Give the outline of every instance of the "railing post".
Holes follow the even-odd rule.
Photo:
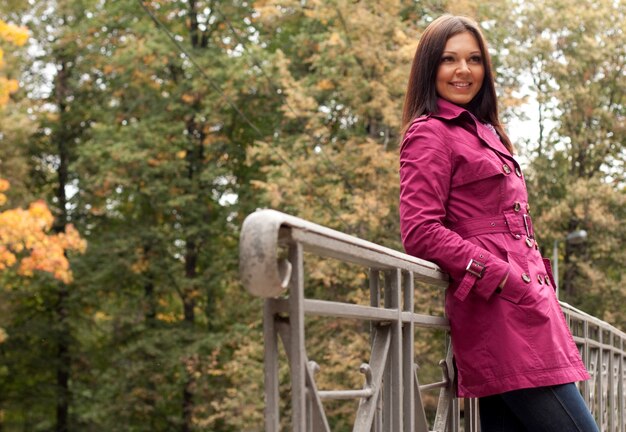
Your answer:
[[[389,364],[391,368],[392,411],[390,414],[392,418],[392,431],[403,431],[403,389],[404,385],[403,378],[403,340],[401,296],[402,278],[402,273],[400,269],[396,269],[390,273],[390,279],[389,284],[391,301],[389,307],[397,310],[397,318],[392,323],[392,337],[391,356]]]
[[[599,418],[598,425],[601,430],[606,430],[605,426],[606,424],[605,412],[606,408],[606,400],[605,396],[606,392],[606,385],[607,383],[605,379],[606,375],[606,367],[604,343],[604,333],[602,327],[598,325],[599,358],[598,362],[599,366],[598,373],[599,377],[598,394]]]
[[[608,363],[607,367],[608,381],[608,407],[610,408],[610,412],[608,414],[608,422],[610,431],[616,431],[615,425],[616,415],[615,411],[616,405],[616,395],[615,389],[617,384],[615,381],[616,376],[614,368],[614,355],[615,357],[614,348],[614,342],[613,335],[609,333],[608,337],[609,343],[610,348],[608,354]]]
[[[472,398],[465,398],[464,401],[464,432],[477,432],[480,430],[478,412],[479,414],[479,410],[478,399]]]
[[[588,322],[582,321],[582,346],[580,350],[582,360],[588,371],[589,371],[590,357],[591,353],[589,343],[589,331]],[[578,384],[584,400],[587,406],[591,409],[592,405],[591,401],[592,389],[592,382],[594,378],[593,377],[589,380],[583,381]],[[593,410],[592,415],[593,417]]]
[[[401,365],[399,356],[401,355],[401,345],[399,345],[399,337],[401,337],[401,333],[398,320],[394,320],[388,324],[391,326],[391,345],[386,363],[383,384],[383,431],[399,431],[398,424],[399,420],[397,417],[399,389],[402,385],[401,380],[401,374],[399,378],[397,373],[401,373]],[[384,274],[384,307],[390,309],[398,308],[399,300],[398,287],[399,289],[398,270],[386,271]]]
[[[293,431],[300,432],[306,432],[306,363],[304,321],[303,249],[301,243],[292,243],[289,247],[289,260],[292,266],[291,278],[289,284],[289,304],[290,336],[291,368],[292,402],[292,423]]]
[[[626,409],[626,371],[623,369],[626,368],[626,356],[624,353],[625,346],[624,345],[624,338],[620,336],[619,351],[619,379],[618,394],[619,404],[618,408],[619,418],[619,430],[622,431],[626,429]]]
[[[415,387],[412,382],[414,378],[414,324],[412,320],[405,323],[402,330],[402,373],[404,385],[403,392],[404,432],[415,432],[415,414],[414,410],[415,394]],[[402,310],[408,312],[413,313],[414,309],[414,280],[412,272],[406,272],[401,274],[402,278],[403,296],[403,305]]]
[[[370,306],[377,308],[380,307],[381,300],[380,283],[380,271],[376,269],[370,269],[370,277],[369,281],[370,291]],[[376,406],[376,413],[373,420],[373,424],[371,430],[373,432],[383,432],[382,415],[383,411],[382,396],[383,392],[379,392],[377,397]],[[380,325],[370,321],[370,337],[371,339],[370,344],[373,349],[374,342],[375,326]]]
[[[264,375],[265,397],[265,432],[279,432],[279,394],[278,371],[278,335],[275,320],[275,315],[273,305],[274,299],[268,299],[264,301],[263,323],[264,347]]]

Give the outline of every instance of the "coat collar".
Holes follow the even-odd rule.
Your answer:
[[[454,104],[442,98],[437,98],[438,112],[430,114],[433,117],[451,121],[457,119],[461,120],[464,118],[474,124],[476,129],[477,134],[483,143],[504,156],[508,158],[512,158],[512,156],[498,137],[484,124],[477,119],[474,115],[464,108]]]
[[[442,98],[438,98],[437,103],[438,111],[432,114],[433,117],[441,118],[447,120],[451,120],[460,117],[464,114],[474,118],[472,114],[464,108],[458,105],[452,103]]]

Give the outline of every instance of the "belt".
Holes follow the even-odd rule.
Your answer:
[[[524,236],[531,239],[535,238],[531,218],[528,213],[505,211],[502,215],[470,218],[462,220],[451,226],[451,230],[455,232],[465,239],[466,238],[489,233],[509,233],[518,239]]]

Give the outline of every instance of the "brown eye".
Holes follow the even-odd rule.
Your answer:
[[[441,58],[441,63],[449,63],[454,61],[453,57],[449,56],[445,56]]]
[[[482,63],[482,58],[479,56],[473,56],[470,58],[470,62],[478,64]]]

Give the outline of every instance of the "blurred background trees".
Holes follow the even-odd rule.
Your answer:
[[[43,199],[55,219],[46,235],[59,237],[74,227],[88,246],[83,254],[67,252],[73,277],[60,282],[44,270],[21,276],[16,262],[0,270],[0,421],[0,430],[240,431],[262,429],[261,305],[239,287],[237,271],[238,230],[245,216],[259,207],[275,208],[399,250],[397,150],[403,90],[421,29],[443,12],[472,15],[484,27],[496,69],[502,110],[524,166],[543,255],[551,256],[554,241],[558,241],[563,299],[624,329],[624,219],[625,63],[624,3],[612,1],[472,1],[269,0],[222,2],[210,0],[116,1],[77,0],[33,1],[0,0],[0,46],[4,52],[0,83],[0,177],[11,183],[0,208],[5,213]],[[361,378],[348,371],[358,369],[358,353],[368,345],[363,329],[317,321],[308,329],[313,341],[332,333],[337,350],[319,354],[324,368],[344,387],[359,386]],[[307,288],[356,302],[364,295],[364,275],[323,260],[308,273]],[[441,308],[441,293],[423,288],[418,293],[420,308]],[[333,406],[333,430],[343,430],[350,414],[345,405]],[[567,233],[581,229],[588,231],[587,241],[579,246],[565,243]],[[428,338],[417,342],[418,358],[430,361]]]

